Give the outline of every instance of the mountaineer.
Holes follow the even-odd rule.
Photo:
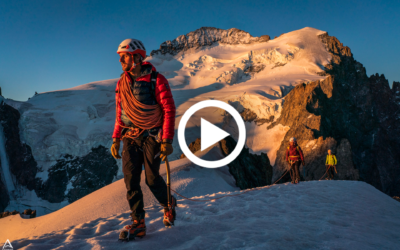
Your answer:
[[[300,180],[300,178],[299,170],[301,162],[304,166],[305,165],[303,153],[301,149],[297,144],[297,141],[295,137],[291,137],[289,141],[289,146],[287,147],[286,154],[286,160],[288,163],[290,167],[290,173],[292,181],[290,182],[297,184]]]
[[[163,221],[166,226],[174,225],[176,199],[171,197],[172,205],[169,209],[166,183],[159,173],[161,160],[165,160],[173,151],[172,142],[174,133],[176,108],[169,84],[165,77],[157,72],[155,68],[151,63],[142,61],[146,58],[146,50],[141,41],[134,39],[126,39],[119,46],[117,51],[123,71],[116,87],[116,117],[111,152],[114,158],[121,159],[119,152],[121,139],[123,143],[122,156],[122,169],[127,190],[127,199],[131,210],[132,224],[125,227],[120,236],[120,240],[127,240],[137,237],[142,237],[146,235],[145,214],[143,196],[140,184],[142,169],[142,165],[144,165],[146,184],[160,204],[164,207],[164,216]]]
[[[331,150],[328,150],[328,154],[326,158],[326,164],[325,162],[326,167],[326,171],[328,175],[326,179],[328,180],[332,180],[334,177],[334,172],[338,173],[337,172],[336,168],[337,162],[337,160],[335,155],[333,155]]]

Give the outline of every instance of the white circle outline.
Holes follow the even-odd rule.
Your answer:
[[[197,103],[192,106],[185,112],[180,121],[178,128],[178,142],[182,151],[189,160],[198,165],[207,168],[216,168],[221,167],[227,165],[235,159],[240,153],[245,144],[246,138],[246,130],[244,122],[242,118],[235,108],[228,104],[224,102],[216,100],[207,100]],[[215,107],[220,108],[226,111],[232,115],[237,124],[239,132],[239,136],[237,144],[234,150],[226,157],[220,160],[214,161],[209,161],[201,159],[193,154],[188,147],[186,143],[185,136],[185,131],[186,125],[190,117],[197,111],[207,107]]]

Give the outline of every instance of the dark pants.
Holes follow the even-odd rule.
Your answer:
[[[299,180],[300,180],[299,168],[300,168],[301,161],[296,161],[291,163],[290,164],[290,168],[291,166],[290,172],[290,176],[291,174],[292,181]]]
[[[334,177],[334,168],[336,167],[327,165],[326,167],[327,171],[327,177],[331,179],[335,178]]]
[[[159,173],[161,160],[158,154],[160,151],[160,143],[157,143],[153,137],[149,136],[141,140],[134,140],[127,138],[123,138],[122,168],[124,175],[124,179],[127,190],[127,198],[130,208],[132,211],[132,218],[138,220],[144,218],[145,214],[143,198],[143,195],[140,184],[141,178],[142,166],[144,164],[146,183],[155,197],[163,207],[168,207],[167,188],[166,183]]]

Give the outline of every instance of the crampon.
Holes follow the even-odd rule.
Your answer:
[[[133,223],[134,224],[125,226],[123,230],[120,232],[119,239],[121,241],[126,241],[135,240],[136,237],[142,238],[143,237],[146,235],[146,228],[145,223],[143,218],[141,221],[140,219],[140,223],[136,220],[135,219]]]

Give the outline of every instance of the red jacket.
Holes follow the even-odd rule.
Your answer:
[[[155,95],[157,103],[159,104],[162,110],[163,116],[163,123],[162,128],[163,132],[162,137],[163,141],[168,140],[172,140],[174,136],[175,118],[176,110],[174,101],[170,87],[168,82],[164,76],[158,73],[155,88]],[[114,129],[113,138],[121,138],[122,127],[118,124],[126,125],[121,121],[121,98],[119,92],[119,80],[116,87],[116,93],[115,97],[117,109],[116,112],[116,120]],[[144,81],[151,82],[151,73],[138,77],[135,81]],[[155,67],[148,62],[143,62],[142,65],[152,65],[152,71],[156,71]]]
[[[303,153],[300,147],[299,147],[296,142],[294,146],[288,146],[286,152],[286,161],[292,160],[293,161],[297,161],[301,159],[301,161],[304,161],[304,158]]]

